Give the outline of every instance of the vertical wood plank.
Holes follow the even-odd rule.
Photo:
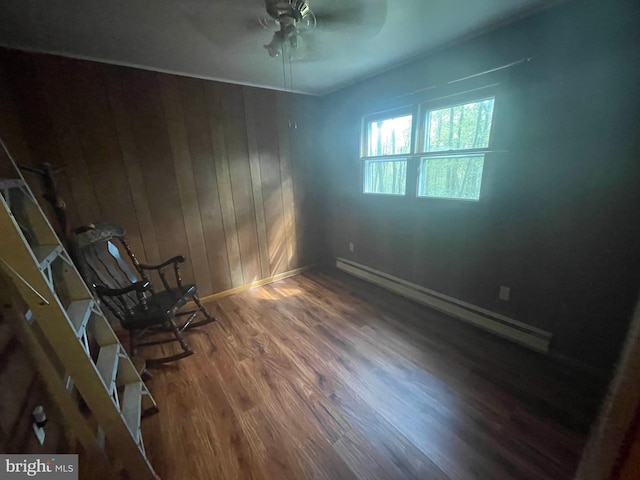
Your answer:
[[[285,232],[287,240],[288,262],[288,268],[290,269],[298,267],[298,259],[296,239],[296,220],[294,206],[294,201],[291,168],[291,161],[290,128],[289,124],[290,116],[290,107],[288,94],[280,92],[277,95],[277,117],[279,137],[280,153],[280,162],[284,215]]]
[[[261,273],[262,277],[268,277],[270,274],[269,257],[262,188],[262,182],[260,168],[259,152],[256,135],[256,129],[254,95],[261,95],[266,91],[248,87],[243,87],[243,92],[247,138],[247,142],[250,165],[251,181],[253,192],[254,205],[256,216],[256,222],[258,241]]]
[[[59,59],[51,56],[38,57],[39,65],[39,75],[46,80],[47,88],[44,89],[46,105],[42,107],[48,109],[57,138],[60,154],[63,159],[65,167],[65,173],[71,185],[71,193],[78,212],[80,222],[85,225],[96,221],[101,218],[101,214],[92,179],[91,179],[77,129],[75,124],[74,117],[69,105],[66,82],[59,70]]]
[[[292,97],[292,106],[295,134],[291,141],[292,149],[291,167],[293,180],[294,208],[296,223],[296,244],[298,251],[298,261],[300,265],[307,265],[315,262],[320,246],[316,241],[318,237],[316,233],[319,229],[321,219],[319,202],[317,192],[322,183],[318,179],[315,171],[317,150],[318,123],[316,119],[320,108],[318,98],[298,95]]]
[[[11,64],[11,77],[15,86],[19,86],[17,94],[21,112],[20,116],[22,125],[21,132],[30,151],[30,154],[17,156],[15,152],[11,152],[18,165],[26,165],[38,168],[44,163],[49,163],[57,167],[64,166],[64,161],[60,154],[54,128],[50,118],[49,112],[43,112],[42,107],[45,103],[46,84],[43,84],[38,66],[33,57],[18,56],[14,52],[12,56],[14,60]],[[68,224],[72,227],[78,224],[79,220],[67,177],[67,172],[61,171],[55,177],[60,197],[65,200],[67,207]],[[39,200],[42,207],[52,221],[52,225],[59,231],[59,226],[52,207],[48,202],[42,198],[44,191],[42,187],[41,177],[37,174],[23,170],[23,174]]]
[[[244,283],[234,207],[227,157],[227,152],[220,109],[220,101],[217,89],[210,84],[198,84],[199,89],[195,104],[199,103],[198,107],[206,105],[205,113],[199,107],[201,126],[208,130],[209,143],[214,163],[208,167],[213,168],[218,195],[218,202],[221,216],[219,222],[220,235],[223,242],[220,253],[226,253],[231,285],[235,287]]]
[[[177,184],[173,175],[166,172],[173,172],[173,160],[168,139],[161,98],[156,74],[144,71],[131,69],[121,69],[120,73],[123,83],[126,87],[127,109],[130,118],[142,170],[156,235],[159,240],[159,251],[163,260],[188,251],[188,247]],[[193,282],[193,272],[190,258],[183,266],[183,279],[187,282]]]
[[[125,95],[118,71],[120,67],[103,65],[103,76],[113,115],[119,143],[122,153],[124,166],[127,174],[128,184],[136,214],[140,234],[144,249],[146,261],[150,263],[159,263],[161,259],[152,217],[144,183],[144,179],[141,166],[139,161],[130,119],[127,111]]]
[[[232,194],[234,202],[237,232],[243,271],[244,283],[250,283],[260,278],[259,254],[253,193],[250,183],[250,169],[246,141],[246,135],[244,111],[241,86],[226,84],[220,84],[218,88],[220,93],[221,109]]]
[[[273,119],[273,113],[276,108],[275,91],[265,91],[260,95],[254,96],[254,113],[256,125],[262,126],[255,131],[256,139],[259,152],[259,159],[263,205],[265,216],[268,256],[271,275],[275,275],[286,271],[288,266],[283,201],[281,190],[280,157],[278,146],[278,131],[276,123]]]
[[[10,50],[0,49],[0,84],[0,125],[0,136],[13,156],[21,162],[31,163],[31,156],[28,145],[25,141],[20,120],[17,101],[13,97],[12,87],[10,79],[14,77],[9,70],[11,64],[13,64]],[[4,153],[0,149],[0,174],[5,178],[15,178],[16,174],[8,159]]]
[[[200,209],[193,172],[192,159],[189,147],[180,91],[179,78],[174,76],[159,74],[158,79],[162,98],[169,141],[171,146],[174,168],[189,247],[189,256],[192,260],[195,280],[198,287],[206,292],[213,290],[207,253],[204,238]],[[200,154],[195,150],[194,155]]]
[[[232,227],[225,228],[225,221],[229,221],[225,215],[229,206],[224,194],[224,172],[218,173],[219,151],[224,150],[224,146],[219,144],[212,138],[213,145],[209,147],[214,158],[194,157],[194,169],[198,194],[202,208],[201,214],[215,292],[230,288],[238,281],[242,282],[240,262],[235,260],[233,244],[226,235],[226,230],[233,231]],[[192,95],[185,95],[183,86],[183,100],[188,121],[188,128],[193,128],[205,135],[202,129],[206,128],[210,136],[210,120],[206,119],[207,112],[204,113],[205,117],[202,124],[202,107],[206,105],[207,111],[211,101],[209,91],[204,99],[199,84],[191,87]],[[201,124],[197,126],[195,118],[201,118]],[[193,117],[194,113],[200,117]],[[193,96],[195,91],[195,100]]]
[[[142,246],[138,226],[115,127],[101,72],[101,66],[96,63],[66,59],[59,62],[59,70],[66,85],[66,93],[87,164],[89,174],[95,187],[96,198],[100,208],[101,216],[98,220],[121,224],[127,232],[127,238],[135,252],[141,252]]]

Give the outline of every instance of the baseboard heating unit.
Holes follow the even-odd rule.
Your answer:
[[[516,342],[539,352],[548,353],[552,334],[543,330],[440,293],[399,278],[349,260],[336,258],[336,267],[340,270],[417,302],[423,304],[488,331]]]

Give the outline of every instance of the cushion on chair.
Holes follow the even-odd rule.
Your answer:
[[[196,285],[190,284],[182,286],[182,288],[174,288],[156,293],[147,297],[148,312],[139,304],[134,308],[132,317],[128,317],[122,324],[125,329],[140,329],[155,325],[160,325],[173,318],[176,310],[182,307],[197,293]]]

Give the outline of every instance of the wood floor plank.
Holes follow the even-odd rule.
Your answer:
[[[265,398],[270,400],[263,405],[264,411],[298,444],[298,454],[302,459],[307,474],[304,478],[347,479],[356,477],[339,455],[333,449],[329,439],[324,434],[325,428],[319,424],[311,412],[304,399],[304,394],[288,380],[289,373],[295,372],[287,358],[281,357],[277,359],[250,359],[242,363],[246,373],[256,380],[262,391]]]
[[[251,410],[260,403],[261,399],[256,392],[254,388],[251,388],[251,382],[247,382],[242,376],[242,371],[239,367],[239,365],[228,351],[229,347],[222,343],[211,356],[212,360],[219,375],[225,387],[225,391],[234,410],[241,412],[245,412]]]
[[[570,377],[567,368],[471,327],[335,271],[313,271],[225,298],[210,306],[219,321],[186,335],[197,353],[153,377],[149,385],[163,412],[142,424],[151,460],[162,478],[348,479],[523,480],[570,480],[579,458],[587,431],[603,391],[578,371]],[[579,396],[575,411],[571,404]]]
[[[284,434],[280,430],[261,409],[255,409],[241,413],[239,417],[243,430],[247,436],[260,471],[264,473],[265,478],[277,479],[282,478],[305,478],[304,468],[296,452],[297,448],[293,442]]]
[[[423,478],[444,479],[448,478],[441,469],[391,424],[382,417],[359,397],[348,389],[344,389],[331,395],[330,400],[354,428],[358,432],[365,437],[370,445],[379,452],[379,457],[388,456],[396,467],[403,473],[403,478],[421,479]]]

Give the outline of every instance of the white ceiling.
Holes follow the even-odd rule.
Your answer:
[[[283,57],[270,58],[263,46],[271,40],[272,32],[263,29],[257,20],[265,13],[263,0],[0,0],[0,44],[15,48],[52,53],[236,83],[283,89]],[[292,72],[293,90],[311,94],[323,94],[401,63],[420,54],[492,26],[504,23],[553,3],[558,0],[310,0],[310,6],[318,15],[318,26],[312,34],[314,42],[304,44],[306,57],[286,63],[287,89],[291,89],[288,74]],[[356,28],[322,20],[344,8],[357,15],[363,25]]]

